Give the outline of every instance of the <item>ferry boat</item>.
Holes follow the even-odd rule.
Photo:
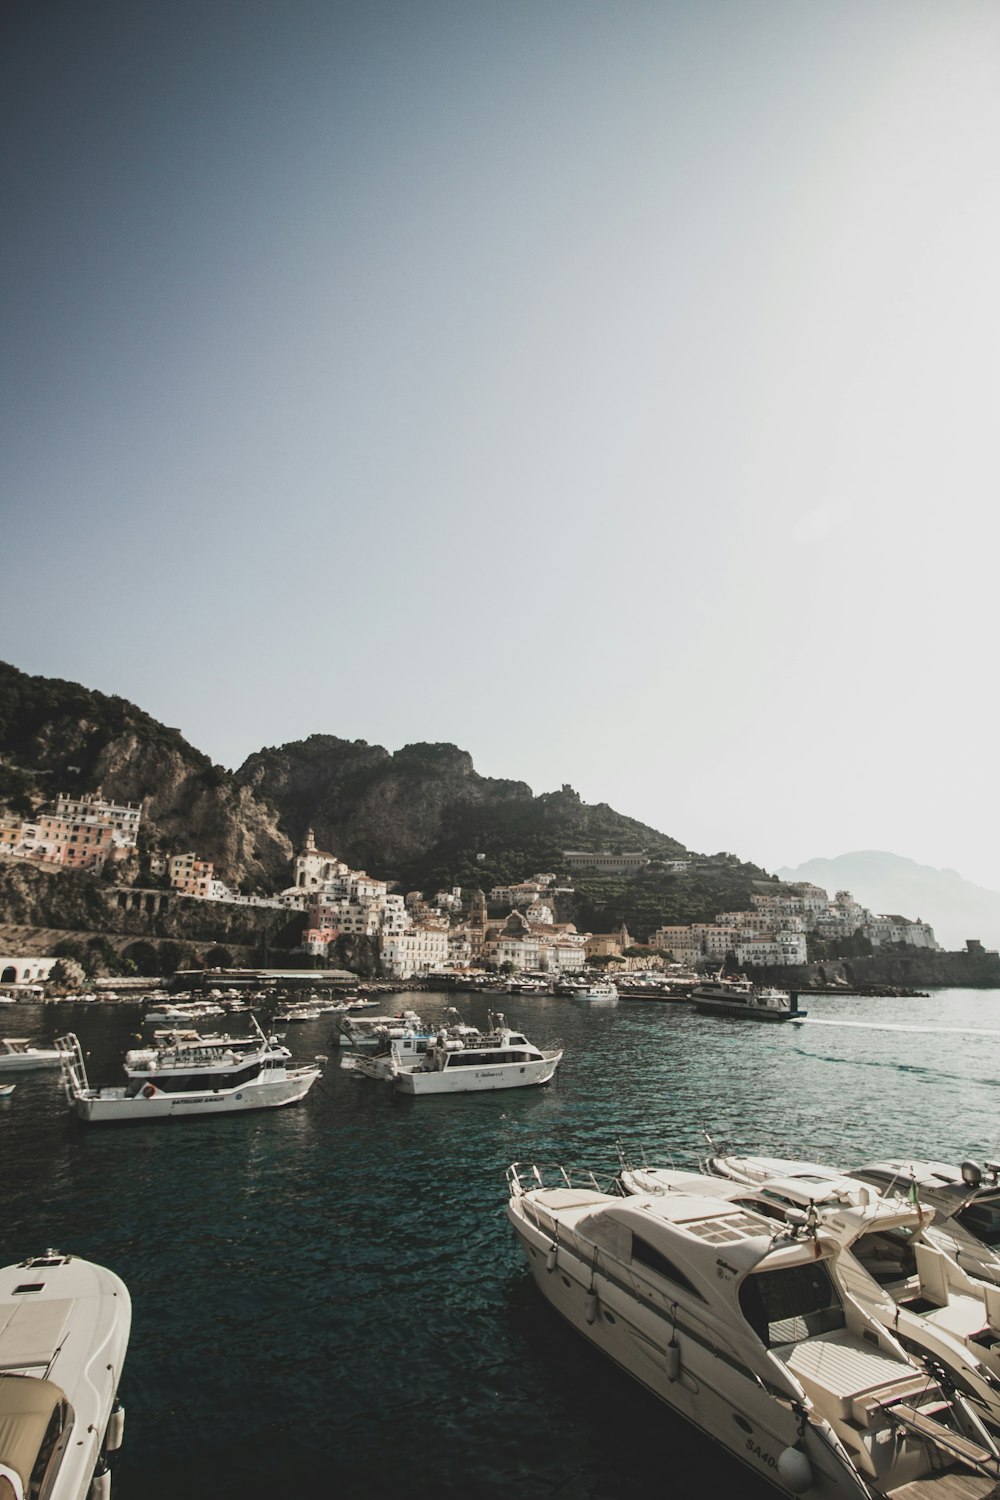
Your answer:
[[[416,1062],[397,1066],[393,1076],[395,1090],[403,1094],[422,1095],[488,1091],[545,1084],[554,1076],[563,1055],[561,1050],[542,1051],[528,1042],[524,1035],[511,1029],[502,1014],[490,1014],[490,1032],[474,1038],[455,1037],[442,1033],[429,1044],[425,1053]]]
[[[116,1274],[91,1262],[52,1251],[0,1270],[0,1495],[7,1500],[108,1500],[111,1479],[107,1455],[121,1445],[125,1411],[116,1397],[132,1324],[128,1289]]]
[[[125,1056],[126,1086],[97,1088],[90,1087],[80,1041],[73,1033],[58,1039],[67,1103],[86,1122],[142,1121],[273,1108],[301,1101],[321,1073],[318,1064],[291,1066],[289,1050],[257,1030],[257,1035],[243,1039],[222,1037],[175,1041],[162,1048],[140,1049]]]
[[[797,995],[771,986],[760,986],[745,978],[726,979],[719,976],[691,987],[689,995],[699,1013],[772,1022],[779,1022],[804,1019],[808,1012],[799,1008]]]
[[[619,991],[615,984],[609,979],[595,979],[574,992],[573,998],[588,1002],[610,1004],[616,1004],[619,999]]]
[[[835,1237],[816,1227],[796,1232],[755,1211],[696,1190],[625,1197],[602,1189],[595,1178],[516,1163],[508,1169],[508,1216],[540,1292],[573,1327],[670,1407],[781,1492],[817,1500],[983,1500],[993,1494],[1000,1468],[998,1445],[965,1400],[923,1365],[843,1287],[836,1273],[842,1249]]]
[[[2,1038],[0,1042],[0,1072],[22,1071],[42,1067],[59,1066],[60,1055],[56,1047],[39,1047],[26,1038]]]

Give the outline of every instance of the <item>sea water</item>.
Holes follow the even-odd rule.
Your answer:
[[[593,1350],[547,1307],[528,1275],[505,1216],[505,1168],[513,1161],[559,1162],[612,1175],[617,1153],[694,1168],[706,1139],[842,1165],[893,1155],[984,1159],[1000,1151],[1000,993],[960,990],[909,1000],[806,996],[808,1020],[778,1026],[698,1016],[687,1005],[622,1000],[614,1009],[561,998],[503,997],[509,1020],[542,1047],[564,1046],[565,1059],[552,1085],[523,1091],[407,1100],[341,1067],[329,1017],[289,1029],[287,1039],[300,1061],[327,1053],[323,1076],[303,1103],[275,1111],[145,1125],[85,1126],[69,1115],[57,1071],[17,1074],[14,1098],[0,1107],[0,1265],[55,1247],[96,1260],[121,1274],[132,1294],[135,1318],[122,1388],[127,1410],[125,1444],[113,1463],[115,1500],[314,1495],[619,1500],[655,1491],[680,1497],[710,1492],[759,1500],[772,1493]],[[75,1028],[87,1052],[92,1083],[120,1083],[120,1060],[141,1026],[135,1006],[21,1006],[0,1016],[0,1030],[45,1040]],[[434,1023],[457,997],[422,993],[396,997]],[[487,998],[457,999],[465,1018],[485,1025]]]

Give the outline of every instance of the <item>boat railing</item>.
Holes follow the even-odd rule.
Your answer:
[[[507,1168],[506,1175],[510,1194],[515,1197],[539,1189],[583,1189],[621,1197],[621,1190],[614,1175],[599,1177],[597,1173],[587,1168],[568,1170],[558,1163],[514,1162]]]

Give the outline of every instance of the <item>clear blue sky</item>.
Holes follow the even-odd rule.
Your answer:
[[[127,696],[229,767],[259,747],[322,731],[386,744],[450,739],[471,751],[478,769],[548,789],[566,782],[707,852],[725,848],[773,867],[856,848],[887,848],[1000,888],[996,745],[997,410],[1000,349],[1000,9],[993,0],[753,0],[401,0],[96,0],[11,2],[4,9],[0,89],[3,141],[0,655],[19,667]]]

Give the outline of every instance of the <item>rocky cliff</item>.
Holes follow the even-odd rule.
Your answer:
[[[141,856],[155,850],[182,852],[191,848],[215,864],[218,874],[232,886],[269,890],[286,883],[292,843],[278,825],[278,813],[227,771],[213,764],[177,731],[164,726],[124,699],[92,692],[76,684],[28,675],[0,662],[0,802],[27,811],[34,796],[99,791],[111,801],[144,803],[139,859],[118,870],[120,879],[141,878]]]

